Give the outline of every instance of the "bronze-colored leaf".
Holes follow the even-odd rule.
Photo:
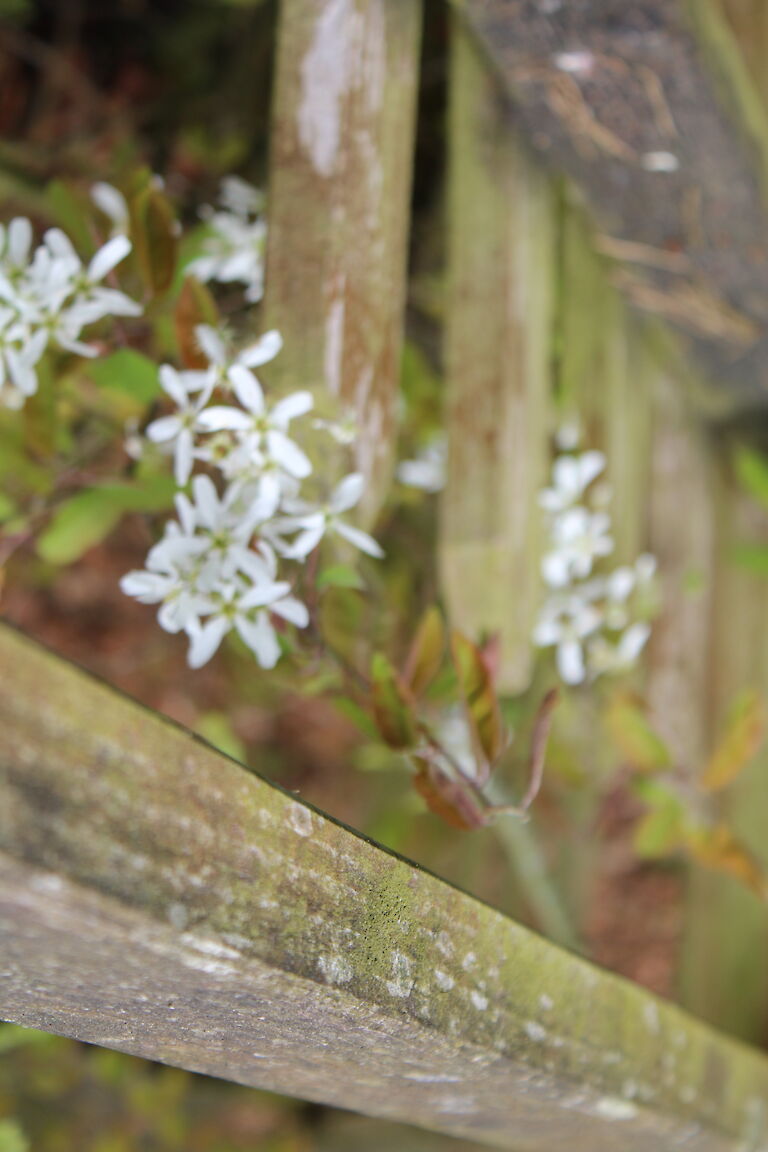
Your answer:
[[[737,840],[731,830],[724,823],[712,827],[698,828],[690,832],[687,837],[687,847],[694,858],[707,867],[731,876],[743,883],[764,900],[768,900],[768,876],[761,865],[748,849]]]
[[[719,791],[733,782],[754,756],[763,740],[765,729],[765,709],[759,696],[754,691],[747,691],[734,703],[723,734],[708,764],[700,783],[701,788],[710,792]]]
[[[455,780],[446,772],[437,765],[423,757],[411,756],[416,769],[413,779],[414,786],[425,801],[429,809],[453,828],[464,830],[471,830],[484,826],[487,821],[485,812],[468,788]]]
[[[131,237],[143,278],[153,295],[160,295],[167,291],[173,280],[176,268],[178,244],[178,229],[176,217],[169,200],[161,190],[153,184],[149,183],[133,197],[130,203]]]
[[[442,614],[437,606],[431,604],[422,616],[407,658],[403,674],[405,680],[414,696],[419,698],[427,690],[437,674],[443,661],[445,646],[445,629]]]
[[[199,346],[195,328],[201,325],[218,326],[219,318],[216,304],[208,288],[193,276],[186,276],[174,310],[174,323],[180,358],[185,368],[203,370],[208,367],[208,359]]]
[[[504,749],[505,736],[498,699],[488,667],[478,647],[460,632],[454,631],[451,637],[451,648],[461,694],[464,701],[479,761],[485,766],[484,775],[487,780],[491,767]],[[480,784],[486,781],[481,779]]]

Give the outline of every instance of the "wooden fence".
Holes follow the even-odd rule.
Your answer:
[[[189,1067],[512,1147],[657,1148],[766,1148],[768,1070],[760,1058],[614,978],[606,977],[246,774],[170,726],[4,631],[0,639],[3,892],[2,1009],[7,1017]],[[538,492],[558,412],[578,411],[609,460],[620,559],[647,548],[659,557],[664,605],[653,635],[647,690],[655,718],[687,772],[694,773],[738,688],[768,689],[768,603],[763,582],[727,562],[733,542],[768,539],[768,524],[735,486],[729,462],[731,416],[759,405],[768,381],[768,231],[762,195],[768,150],[761,103],[739,64],[738,45],[766,35],[759,3],[651,0],[629,6],[457,0],[450,45],[444,325],[450,474],[441,507],[440,558],[444,595],[457,625],[501,631],[504,688],[522,690],[530,680],[530,621],[539,593]],[[266,316],[283,330],[285,374],[321,380],[355,410],[362,428],[358,464],[372,478],[371,518],[391,477],[408,260],[409,202],[419,76],[420,0],[284,0],[280,7],[273,119]],[[764,907],[729,880],[695,874],[690,889],[680,996],[696,1013],[747,1040],[764,1041],[768,1024],[768,921]],[[728,810],[757,855],[767,862],[768,760],[763,756],[728,795]]]

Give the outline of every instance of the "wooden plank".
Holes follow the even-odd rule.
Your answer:
[[[603,250],[615,260],[615,274],[628,298],[641,310],[660,317],[690,338],[707,372],[732,405],[764,404],[768,379],[768,225],[763,198],[768,139],[761,105],[740,62],[731,32],[711,0],[647,0],[631,5],[602,0],[587,4],[531,3],[527,0],[453,0],[477,36],[516,103],[519,120],[535,148],[557,169],[566,172],[581,190],[598,222]]]
[[[554,201],[551,186],[516,135],[504,93],[461,26],[452,38],[449,125],[449,292],[446,322],[449,458],[448,481],[441,507],[440,571],[451,619],[468,634],[498,633],[501,640],[500,687],[512,693],[527,687],[531,672],[531,630],[540,594],[540,513],[536,497],[545,482],[548,460],[548,422],[553,350],[552,306],[556,272],[554,245]]]
[[[0,1014],[6,1018],[203,1072],[525,1152],[647,1150],[679,1146],[704,1152],[768,1149],[768,1060],[718,1035],[670,1005],[568,954],[409,863],[385,852],[217,753],[174,724],[138,706],[5,627],[0,633]]]
[[[652,405],[652,443],[649,494],[650,550],[658,560],[659,614],[654,622],[648,649],[648,700],[654,724],[672,752],[675,764],[689,780],[699,774],[713,735],[710,698],[716,525],[717,459],[711,433],[697,418],[684,375],[661,353],[653,358],[647,383]]]
[[[768,1035],[768,919],[764,902],[730,878],[696,870],[691,884],[681,975],[681,993],[687,1005],[708,1020],[742,1038],[762,1044]],[[713,638],[708,664],[713,738],[723,728],[728,712],[741,690],[756,690],[765,700],[768,689],[768,602],[765,578],[738,567],[733,560],[733,549],[741,543],[768,545],[768,514],[740,489],[724,451],[709,464],[718,482],[716,505],[716,556]],[[722,817],[767,867],[768,861],[765,832],[768,815],[768,750],[764,747],[722,798],[719,807]]]
[[[297,388],[321,382],[356,416],[360,428],[355,464],[371,480],[367,496],[369,514],[379,505],[391,476],[406,278],[409,211],[421,25],[421,0],[282,0],[279,20],[271,145],[265,311],[267,325],[280,328],[286,348],[275,366],[279,377]]]
[[[768,72],[765,65],[768,54],[768,8],[763,0],[716,0],[733,32],[742,53],[752,81],[760,95],[764,105],[768,105]]]

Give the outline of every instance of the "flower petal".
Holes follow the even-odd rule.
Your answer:
[[[272,408],[270,420],[272,424],[282,429],[286,428],[291,420],[304,414],[311,410],[314,404],[314,399],[310,391],[300,391],[291,394],[280,401]]]
[[[87,272],[88,279],[93,282],[101,281],[118,264],[126,257],[131,250],[131,242],[125,235],[119,235],[114,237],[96,252],[89,264]]]
[[[238,615],[236,619],[236,628],[246,645],[250,648],[261,667],[269,669],[274,667],[280,656],[280,648],[273,627],[264,613],[259,613],[255,620],[251,620],[246,617]]]
[[[373,557],[380,559],[384,557],[385,553],[376,540],[366,533],[341,521],[332,521],[332,528],[355,547]]]
[[[227,374],[241,405],[254,415],[259,416],[264,414],[265,404],[263,391],[257,379],[249,369],[240,364],[234,364]]]
[[[278,330],[270,330],[261,337],[257,342],[243,350],[238,357],[238,363],[249,368],[258,367],[274,359],[283,348],[283,340]]]
[[[288,437],[282,432],[272,430],[267,433],[267,444],[271,459],[292,475],[300,479],[309,476],[312,470],[311,462],[304,452]]]
[[[559,673],[563,681],[567,684],[575,685],[583,682],[585,675],[585,665],[581,646],[576,640],[568,640],[558,644],[556,659]]]
[[[190,645],[187,656],[187,661],[190,668],[196,669],[201,667],[209,661],[218,649],[224,637],[230,629],[230,621],[224,617],[219,616],[209,619],[203,626],[191,621],[188,630]]]
[[[334,513],[344,512],[357,505],[364,491],[365,483],[363,475],[359,471],[345,476],[336,487],[331,495],[329,502],[329,509]]]

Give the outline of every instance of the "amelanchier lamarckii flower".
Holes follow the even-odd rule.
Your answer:
[[[340,482],[324,505],[303,500],[302,487],[313,473],[313,461],[295,437],[303,435],[309,443],[325,434],[338,446],[336,422],[305,420],[315,403],[311,393],[302,389],[270,404],[253,370],[275,358],[283,343],[274,330],[240,351],[220,332],[204,325],[197,329],[198,342],[210,365],[203,371],[179,371],[166,364],[160,370],[161,387],[177,408],[175,413],[159,417],[146,428],[149,440],[174,452],[176,480],[181,490],[176,494],[176,519],[166,524],[163,536],[148,553],[145,569],[128,573],[122,580],[122,590],[144,603],[159,605],[158,622],[169,633],[185,632],[189,641],[188,664],[197,669],[214,655],[226,635],[234,630],[262,667],[272,668],[282,653],[275,619],[302,629],[309,623],[309,610],[293,593],[290,566],[299,567],[329,531],[374,557],[384,553],[373,538],[341,517],[358,503],[364,488],[363,476],[353,473]]]
[[[288,426],[293,419],[307,413],[313,406],[313,395],[307,391],[293,393],[279,401],[269,410],[262,387],[253,373],[242,364],[236,364],[228,371],[228,378],[242,407],[214,406],[201,413],[199,419],[200,428],[207,432],[234,431],[244,436],[250,450],[261,454],[266,461],[271,461],[299,480],[305,478],[312,472],[311,462],[304,452],[287,434]]]
[[[131,242],[123,235],[114,236],[84,265],[67,236],[57,227],[46,231],[42,242],[31,255],[33,232],[30,220],[18,216],[6,227],[0,226],[0,404],[17,409],[38,389],[37,366],[46,349],[52,346],[85,357],[95,356],[99,350],[81,339],[82,329],[109,316],[136,316],[142,312],[141,306],[124,293],[114,288],[104,287],[103,281],[130,252]]]
[[[381,558],[384,554],[378,543],[367,533],[341,519],[341,515],[358,504],[364,491],[364,479],[361,473],[352,473],[344,478],[332,492],[326,504],[316,507],[301,501],[293,500],[286,501],[285,506],[290,515],[281,522],[282,527],[287,530],[300,529],[299,534],[285,552],[288,557],[304,560],[315,549],[328,532],[336,533],[356,548],[376,558]]]
[[[633,567],[625,566],[606,572],[603,565],[614,549],[606,500],[611,498],[608,486],[592,484],[605,470],[605,456],[599,451],[578,452],[578,439],[572,426],[557,438],[562,451],[553,464],[551,484],[540,493],[539,502],[546,516],[547,542],[541,564],[542,577],[548,590],[533,631],[533,643],[540,648],[554,647],[557,670],[564,683],[575,685],[605,674],[625,672],[633,668],[650,635],[650,624],[641,618],[654,598],[648,594],[655,566],[652,556],[641,556]]]

